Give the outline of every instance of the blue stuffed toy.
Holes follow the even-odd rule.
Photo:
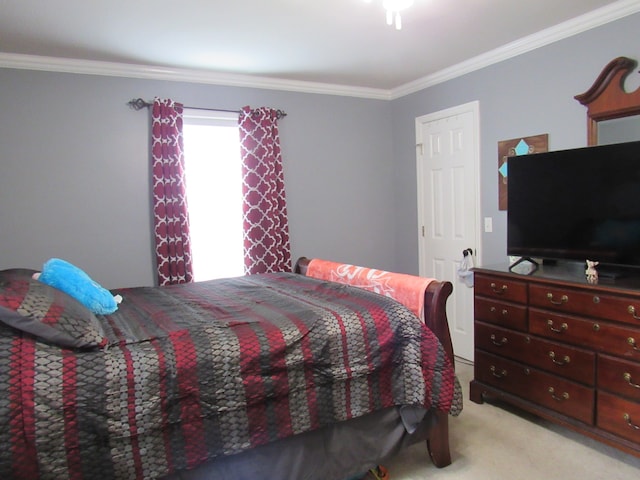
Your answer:
[[[74,298],[85,306],[94,313],[99,314],[110,314],[115,312],[123,298],[119,295],[114,296],[110,292],[94,281],[82,270],[67,261],[56,258],[52,258],[46,262],[43,266],[42,272],[34,274],[33,278],[64,292]]]

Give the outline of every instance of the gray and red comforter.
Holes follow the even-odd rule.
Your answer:
[[[236,453],[262,444],[395,405],[412,404],[456,414],[461,407],[453,368],[438,340],[415,315],[394,300],[353,287],[313,279],[301,275],[283,273],[259,275],[160,288],[145,287],[119,290],[124,300],[115,314],[99,317],[108,345],[87,349],[64,348],[39,341],[30,335],[4,326],[0,332],[0,424],[0,478],[143,479],[154,478],[194,466],[219,456]]]

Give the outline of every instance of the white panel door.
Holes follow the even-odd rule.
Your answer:
[[[475,262],[479,246],[479,188],[478,175],[479,165],[478,102],[464,105],[416,118],[418,201],[418,211],[420,275],[452,281],[454,288],[447,306],[447,311],[455,354],[469,360],[473,360],[473,290],[460,279],[458,273],[465,249],[473,248]]]

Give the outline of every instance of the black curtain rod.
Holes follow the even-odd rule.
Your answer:
[[[139,110],[150,107],[154,104],[148,102],[141,98],[140,98],[130,100],[127,104],[131,108],[138,111]],[[221,109],[205,108],[197,107],[183,106],[183,108],[196,109],[210,111],[227,112],[232,113],[236,113],[240,114],[242,112],[238,110],[229,110]],[[286,112],[278,109],[277,112],[277,118],[280,119],[287,116]]]

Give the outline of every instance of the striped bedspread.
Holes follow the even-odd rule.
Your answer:
[[[106,347],[84,350],[67,349],[38,342],[27,334],[2,330],[0,337],[0,391],[21,393],[1,396],[0,403],[0,478],[95,479],[99,478],[150,479],[195,466],[203,462],[394,405],[413,404],[456,414],[460,410],[453,369],[437,339],[412,312],[394,300],[357,288],[283,272],[167,287],[117,290],[124,300],[115,314],[99,317],[109,342]]]

